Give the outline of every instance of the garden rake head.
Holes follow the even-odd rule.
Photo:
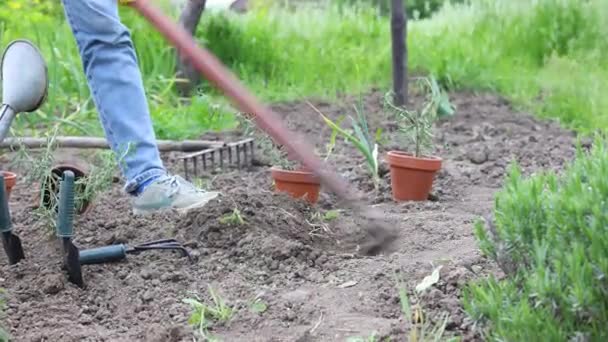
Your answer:
[[[249,138],[242,140],[224,144],[220,146],[215,146],[196,152],[183,155],[179,157],[183,162],[184,172],[185,178],[189,180],[193,177],[198,177],[200,173],[199,170],[205,171],[208,169],[214,170],[216,167],[223,168],[230,166],[235,166],[239,169],[244,166],[252,165],[254,158],[254,138]]]

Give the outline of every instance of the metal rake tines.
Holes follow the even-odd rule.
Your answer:
[[[214,170],[218,165],[220,169],[234,165],[239,169],[243,166],[252,164],[254,157],[254,138],[250,138],[239,141],[228,143],[218,146],[213,147],[200,151],[180,156],[179,159],[183,160],[184,173],[186,179],[190,180],[191,177],[195,177],[199,175],[199,168],[203,171],[210,169]]]

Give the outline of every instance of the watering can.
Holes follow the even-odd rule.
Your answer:
[[[6,48],[2,56],[0,64],[0,75],[2,87],[2,100],[0,110],[0,143],[4,140],[10,128],[11,123],[17,114],[23,112],[32,112],[38,109],[43,103],[46,98],[48,90],[48,75],[46,63],[42,55],[36,46],[27,40],[19,39],[11,42]]]

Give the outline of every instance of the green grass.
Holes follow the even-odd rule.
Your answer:
[[[608,104],[603,94],[608,90],[608,67],[603,64],[608,43],[604,38],[608,30],[602,23],[608,19],[608,3],[601,0],[540,0],[533,3],[526,0],[470,0],[471,4],[446,4],[442,9],[435,0],[423,15],[426,19],[409,22],[410,68],[417,72],[432,72],[444,84],[453,88],[495,91],[544,117],[560,119],[564,124],[584,132],[608,127],[608,117],[603,110]],[[220,58],[257,95],[267,102],[317,96],[333,99],[339,93],[356,93],[378,85],[386,90],[390,83],[390,42],[388,17],[378,14],[377,8],[364,5],[344,7],[345,0],[335,0],[338,4],[327,9],[302,9],[294,12],[272,7],[260,7],[246,15],[205,13],[196,38]],[[73,39],[60,8],[39,1],[16,10],[5,7],[0,12],[0,43],[4,45],[14,38],[30,38],[40,46],[49,63],[51,80],[49,101],[37,114],[19,116],[17,126],[25,130],[21,134],[35,134],[42,124],[61,123],[64,131],[73,134],[102,134]],[[190,105],[184,105],[172,90],[174,63],[173,50],[151,26],[129,8],[121,8],[122,19],[132,32],[144,78],[156,132],[160,138],[193,138],[207,130],[217,130],[234,127],[235,121],[226,99],[204,82]],[[15,7],[15,0],[4,0]]]
[[[608,41],[604,38],[608,32],[604,24],[608,18],[608,3],[601,0],[580,1],[576,0],[541,0],[532,2],[524,0],[497,1],[489,0],[474,0],[471,5],[447,5],[431,19],[418,22],[412,26],[409,41],[411,56],[411,67],[431,71],[440,77],[445,84],[458,88],[495,91],[504,95],[519,105],[532,109],[543,117],[559,119],[563,124],[584,132],[608,128],[608,116],[604,111],[608,101],[603,95],[608,89],[608,66],[604,63]]]
[[[361,91],[374,84],[385,84],[390,73],[389,64],[384,57],[390,52],[385,22],[371,10],[351,10],[339,13],[337,8],[328,11],[316,10],[287,13],[283,10],[262,7],[244,17],[229,13],[205,13],[197,34],[197,39],[220,58],[254,93],[267,102],[313,96],[332,98],[339,93]],[[41,125],[61,123],[62,133],[77,134],[102,134],[74,41],[60,8],[56,7],[44,14],[31,4],[30,10],[17,10],[17,16],[12,12],[0,12],[4,24],[0,27],[0,43],[4,46],[11,40],[17,38],[31,39],[40,47],[49,64],[50,86],[48,101],[37,114],[19,116],[14,127],[21,127],[20,134],[36,135]],[[142,71],[156,131],[159,138],[193,138],[210,129],[218,130],[235,126],[234,117],[226,99],[204,82],[190,105],[184,105],[172,90],[175,60],[172,47],[142,18],[129,8],[121,8],[121,15],[125,24],[130,28]],[[31,12],[37,13],[35,20],[30,21],[23,19]]]

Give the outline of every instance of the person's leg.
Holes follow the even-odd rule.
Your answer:
[[[203,192],[195,189],[183,179],[168,176],[161,161],[154,133],[141,75],[129,31],[119,20],[117,0],[62,0],[66,17],[75,37],[88,83],[107,138],[111,147],[119,159],[122,172],[127,181],[125,188],[127,192],[138,196],[134,201],[134,206],[141,211],[147,211],[171,207],[183,208],[202,205],[209,199],[217,194]]]

